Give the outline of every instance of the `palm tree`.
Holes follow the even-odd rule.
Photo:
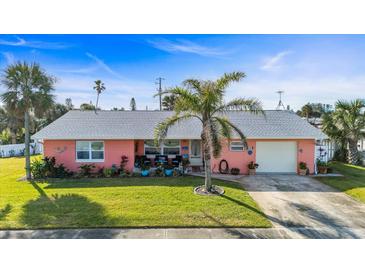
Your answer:
[[[363,100],[358,99],[350,102],[344,101],[338,101],[335,105],[335,111],[331,113],[326,113],[323,117],[323,130],[327,135],[338,143],[339,143],[341,148],[345,150],[348,148],[348,162],[352,164],[358,164],[359,161],[358,142],[361,137],[365,136],[365,132],[363,131],[365,127],[365,114],[363,108],[365,108],[365,104]]]
[[[241,81],[246,75],[242,72],[234,72],[225,74],[215,81],[206,80],[188,79],[183,82],[183,87],[176,87],[170,90],[163,92],[177,96],[174,110],[175,114],[158,124],[155,130],[155,139],[156,143],[160,143],[167,135],[169,128],[180,121],[194,118],[199,120],[202,125],[202,131],[201,136],[205,169],[205,191],[212,192],[211,177],[211,154],[215,157],[219,156],[222,147],[221,142],[222,137],[229,139],[232,137],[232,132],[236,132],[247,148],[246,138],[240,129],[233,124],[229,120],[224,114],[230,110],[247,110],[253,113],[258,113],[262,112],[261,103],[256,99],[251,99],[237,98],[225,104],[224,97],[227,87],[232,83]]]
[[[19,62],[12,65],[10,65],[5,69],[2,83],[7,89],[7,91],[1,95],[1,99],[6,106],[11,110],[15,112],[21,112],[24,118],[25,138],[26,179],[31,179],[30,166],[30,137],[29,133],[30,127],[30,113],[32,112],[37,117],[41,117],[54,103],[54,95],[50,94],[54,88],[55,78],[49,75],[36,63],[29,64],[25,62]]]
[[[99,95],[106,89],[104,83],[103,84],[101,80],[97,80],[93,83],[95,83],[95,87],[94,85],[93,89],[96,90],[97,94],[97,98],[96,102],[95,111],[96,112],[98,108]]]
[[[174,108],[176,100],[176,95],[172,94],[170,95],[164,96],[162,102],[163,110],[172,111]]]

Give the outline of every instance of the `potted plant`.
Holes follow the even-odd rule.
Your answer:
[[[141,175],[142,177],[146,177],[149,176],[150,172],[150,168],[149,165],[142,165],[141,170]]]
[[[250,175],[255,175],[256,173],[256,169],[258,168],[259,164],[255,163],[252,161],[248,164],[249,174]]]
[[[301,176],[305,176],[307,173],[307,164],[304,162],[300,162],[299,165],[299,175]]]
[[[234,175],[239,175],[240,171],[240,169],[238,168],[232,168],[231,170],[231,174]]]
[[[164,169],[164,172],[165,176],[170,177],[173,175],[173,171],[174,171],[173,167],[171,165],[167,165]]]
[[[318,159],[317,162],[317,164],[318,172],[322,174],[327,174],[328,172],[328,163],[325,162]]]

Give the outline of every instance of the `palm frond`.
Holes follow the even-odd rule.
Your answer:
[[[166,138],[168,131],[172,126],[181,121],[190,119],[195,117],[194,115],[187,113],[183,114],[176,114],[168,118],[161,122],[155,127],[154,134],[154,139],[156,144],[160,144],[160,142]]]
[[[222,128],[224,127],[225,128],[229,127],[231,132],[233,131],[236,132],[243,143],[245,148],[247,149],[247,141],[246,137],[242,131],[225,117],[221,117],[215,116],[214,119],[219,123]],[[227,138],[230,139],[232,138]]]
[[[223,105],[222,105],[216,109],[215,113],[220,112],[225,112],[231,110],[243,110],[251,112],[255,114],[265,114],[263,110],[261,102],[258,99],[254,98],[244,99],[246,98],[236,98]]]
[[[216,81],[218,89],[223,90],[227,88],[232,82],[237,82],[241,81],[244,77],[246,77],[245,73],[241,72],[234,72],[230,73],[226,73],[220,78]]]

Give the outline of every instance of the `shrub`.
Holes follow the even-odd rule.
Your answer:
[[[73,172],[69,171],[63,164],[57,165],[54,157],[45,157],[44,159],[40,160],[35,159],[31,163],[31,172],[34,179],[49,178],[63,178],[67,177],[72,176]]]
[[[91,175],[92,171],[96,166],[93,164],[82,164],[84,165],[80,165],[79,170],[80,168],[80,172],[82,176],[87,176],[87,177]]]
[[[129,160],[127,156],[123,155],[124,156],[121,156],[120,168],[119,173],[124,172],[125,172],[125,168]]]
[[[251,169],[257,169],[259,165],[260,164],[255,163],[252,161],[248,164],[248,168]]]
[[[299,169],[303,169],[301,170],[307,169],[307,164],[304,162],[300,162],[299,165]]]
[[[112,177],[113,173],[113,172],[112,168],[104,168],[103,172],[104,176],[110,178],[108,177]]]
[[[40,160],[36,159],[32,161],[31,164],[30,168],[32,176],[34,179],[38,179],[45,178],[45,165],[43,160]]]
[[[240,169],[238,168],[232,168],[231,170],[231,174],[234,175],[239,175],[240,171]]]

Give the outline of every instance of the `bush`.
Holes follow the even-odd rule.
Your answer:
[[[240,169],[238,168],[232,168],[231,170],[231,174],[234,175],[239,175],[240,171]]]
[[[46,173],[45,166],[44,162],[45,161],[36,159],[31,162],[31,166],[30,168],[32,176],[34,179],[38,179],[45,178],[45,171]]]
[[[104,168],[103,173],[105,177],[112,177],[113,173],[113,172],[112,168]]]
[[[84,165],[80,165],[79,170],[80,168],[80,172],[82,176],[86,176],[87,177],[91,175],[92,171],[96,166],[93,164],[82,164]]]
[[[57,165],[54,157],[45,157],[44,159],[40,160],[33,160],[31,163],[31,171],[33,179],[52,178],[63,178],[67,177],[72,176],[73,173],[66,168],[63,164]]]

